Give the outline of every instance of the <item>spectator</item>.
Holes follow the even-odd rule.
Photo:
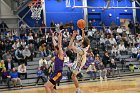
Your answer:
[[[43,72],[40,67],[39,67],[36,73],[37,74],[37,78],[36,85],[38,85],[38,82],[41,78],[44,83],[45,83],[44,73]]]
[[[134,58],[138,57],[137,56],[138,51],[136,47],[133,45],[132,49],[131,47],[132,57]]]
[[[34,27],[34,32],[37,32],[39,29],[39,24],[37,19],[34,25],[35,29]]]
[[[39,67],[43,66],[43,63],[48,64],[46,59],[43,57],[39,60]]]
[[[103,63],[105,68],[106,68],[109,63],[110,65],[110,55],[109,57],[108,52],[105,52],[102,60]]]
[[[98,31],[96,31],[94,35],[94,39],[95,37],[97,47],[98,47],[101,35],[100,37],[100,35]]]
[[[47,55],[46,50],[45,44],[46,45],[45,43],[43,44],[39,47],[39,51],[41,52],[41,56],[44,57],[48,56]]]
[[[41,70],[42,70],[45,76],[47,82],[47,80],[48,80],[50,75],[52,72],[52,66],[50,64],[50,67],[47,63],[46,65],[44,61],[43,64],[43,66],[41,66]]]
[[[116,40],[115,39],[112,34],[111,37],[109,40],[110,44],[115,45],[113,44],[117,44]]]
[[[0,25],[0,29],[2,33],[4,33],[8,27],[6,23],[3,21],[2,22]]]
[[[129,29],[129,32],[133,34],[135,33],[133,31],[134,25],[131,20],[128,25]]]
[[[91,30],[93,29],[89,29],[88,33],[88,37],[91,41],[93,38],[93,34],[95,33]]]
[[[14,67],[13,60],[11,59],[7,59],[5,63],[5,68],[6,66],[7,71],[11,71]]]
[[[72,20],[71,20],[69,24],[71,30],[74,29],[74,24]]]
[[[25,61],[30,60],[32,61],[33,60],[33,56],[32,56],[30,51],[28,47],[29,46],[26,46],[22,53],[25,59]]]
[[[53,20],[52,21],[50,25],[52,31],[55,31],[55,24]]]
[[[7,68],[3,68],[2,73],[2,81],[7,84],[8,88],[10,88],[10,83],[9,85],[10,81],[10,77],[9,72],[5,69]]]
[[[20,33],[20,37],[21,39],[26,32],[27,26],[28,25],[23,22],[20,27],[20,31],[21,29]]]
[[[116,44],[115,43],[112,47],[111,54],[115,56],[118,54],[118,48]]]
[[[11,80],[13,83],[15,88],[17,84],[17,82],[19,82],[21,88],[22,88],[22,84],[21,80],[18,76],[18,73],[14,67],[10,73]]]
[[[121,54],[122,55],[124,51],[126,54],[126,49],[124,45],[124,42],[121,42],[118,47],[118,54]]]
[[[104,35],[102,36],[101,36],[100,40],[100,44],[103,51],[105,51],[105,39]],[[92,45],[93,45],[93,44],[92,43]]]
[[[94,62],[96,67],[97,69],[98,67],[98,65],[101,61],[98,54],[97,56],[96,54]]]
[[[92,29],[92,22],[91,19],[88,23],[88,29]]]
[[[106,33],[108,34],[112,34],[111,27],[108,27],[108,29],[106,29]]]
[[[121,27],[119,26],[117,29],[117,34],[118,32],[121,36],[122,35],[122,31],[123,32]]]
[[[106,50],[110,49],[111,45],[112,46],[110,42],[110,38],[108,34],[107,37],[105,40],[105,46]]]
[[[115,75],[115,72],[118,71],[118,74],[120,77],[120,73],[117,67],[117,65],[114,59],[114,56],[111,60],[110,67],[110,69],[112,73],[112,77],[116,76]]]
[[[31,61],[33,61],[33,57],[36,57],[36,54],[34,45],[32,44],[33,43],[29,44],[29,49],[31,53],[31,57],[32,57]]]
[[[93,54],[96,56],[98,53],[99,55],[99,50],[96,46],[93,50]]]
[[[12,55],[10,53],[8,49],[6,52],[7,53],[4,53],[2,57],[3,57],[3,60],[10,59],[12,59]]]
[[[13,36],[14,41],[20,40],[20,36],[16,33],[17,34]]]
[[[41,30],[44,35],[46,32],[45,28],[46,26],[43,20],[42,23],[40,27],[41,27]]]
[[[19,66],[21,63],[25,63],[25,65],[27,65],[27,61],[25,61],[25,59],[22,52],[23,52],[23,48],[21,47],[19,47],[15,52],[15,56],[16,60],[18,63]]]
[[[103,80],[103,77],[104,77],[105,80],[107,80],[107,76],[106,76],[107,75],[107,70],[106,70],[104,65],[103,62],[101,62],[98,64],[99,76],[100,76],[100,80]],[[103,76],[104,75],[104,76]]]
[[[70,36],[69,31],[68,33],[68,29],[65,29],[64,34],[63,32],[63,36],[67,41]]]
[[[5,50],[8,51],[6,50],[11,50],[12,48],[12,41],[14,40],[10,40],[7,38],[5,42]]]
[[[25,47],[27,44],[27,43],[23,38],[20,42],[21,46]]]
[[[17,39],[12,46],[12,48],[16,50],[19,46],[20,48],[20,43],[18,39]]]
[[[120,37],[122,36],[117,33],[116,36],[116,42],[119,43],[120,43],[122,37]]]
[[[0,50],[1,54],[1,58],[3,53],[4,53],[5,49],[5,44],[2,40],[0,43],[0,48],[1,52]]]
[[[64,29],[64,26],[62,22],[60,22],[60,27],[59,25],[60,29],[60,30]]]
[[[55,31],[57,31],[58,33],[60,26],[58,22],[57,23],[56,21],[55,27]]]
[[[87,72],[90,76],[90,80],[95,79],[96,79],[96,72],[97,74],[96,70],[97,72],[95,65],[95,63],[91,63],[91,66],[90,64],[87,70]],[[93,77],[93,75],[94,75],[94,76]]]
[[[5,69],[5,65],[4,60],[1,60],[0,65],[0,73],[4,67]]]
[[[27,34],[24,34],[24,36],[22,36],[22,39],[26,41],[27,43],[28,38]]]
[[[27,78],[27,72],[25,64],[22,64],[18,66],[18,69],[19,77],[20,79],[22,75],[23,76],[25,77],[26,80]]]
[[[94,62],[94,55],[91,51],[87,56],[87,62],[86,62],[84,67],[86,68],[89,67],[90,64]]]
[[[52,43],[52,38],[50,34],[49,34],[47,39],[47,43],[46,41],[47,45],[50,45],[51,47]],[[45,42],[41,43],[42,44]]]
[[[30,45],[30,43],[33,43],[34,39],[32,33],[29,33],[28,40]]]

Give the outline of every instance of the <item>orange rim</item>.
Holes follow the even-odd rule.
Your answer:
[[[34,6],[42,6],[42,0],[32,0],[28,5],[29,7]]]

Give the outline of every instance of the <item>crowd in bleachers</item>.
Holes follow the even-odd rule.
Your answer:
[[[28,73],[27,69],[28,63],[29,61],[33,61],[35,57],[39,54],[41,58],[39,61],[39,67],[36,73],[37,75],[37,81],[36,83],[37,85],[40,78],[44,82],[48,80],[49,76],[53,71],[53,54],[54,54],[52,42],[52,32],[54,32],[56,41],[58,39],[57,36],[59,31],[62,30],[63,36],[63,48],[65,52],[65,58],[69,58],[68,62],[72,63],[76,60],[76,55],[74,51],[67,49],[73,30],[76,26],[72,21],[69,23],[67,22],[64,26],[62,23],[58,24],[57,22],[52,21],[50,25],[51,28],[47,29],[43,28],[46,26],[43,21],[39,28],[32,29],[27,27],[27,25],[23,23],[20,27],[19,32],[14,30],[10,31],[9,32],[8,27],[3,21],[0,25],[1,34],[0,43],[0,60],[1,58],[0,67],[0,81],[8,83],[7,84],[10,88],[9,81],[12,81],[15,87],[18,81],[22,87],[22,82],[20,78],[24,76],[26,80],[28,77]],[[99,77],[102,81],[102,79],[107,79],[108,70],[113,78],[115,76],[115,72],[119,72],[116,74],[120,75],[120,70],[117,68],[116,59],[120,56],[124,54],[130,54],[130,57],[135,58],[137,58],[137,60],[140,60],[140,37],[138,33],[133,34],[132,29],[133,28],[125,29],[125,27],[114,27],[116,28],[108,27],[104,27],[104,26],[99,29],[95,27],[89,27],[89,31],[85,31],[87,38],[88,36],[91,42],[91,46],[89,50],[88,49],[87,61],[83,69],[86,69],[86,71],[90,76],[91,79],[96,79],[97,77],[97,73],[99,73]],[[75,45],[79,45],[78,43],[82,40],[81,32],[78,28],[78,33],[79,33],[76,37],[75,41]],[[136,30],[140,31],[139,26]],[[16,66],[13,64],[15,63],[19,64]],[[128,53],[128,50],[132,51],[130,52],[132,53]],[[121,60],[122,64],[124,64],[125,63]],[[68,74],[68,77],[70,77],[70,74]],[[78,76],[82,77],[82,74]]]

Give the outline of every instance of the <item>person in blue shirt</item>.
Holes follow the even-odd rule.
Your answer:
[[[13,36],[14,41],[21,39],[20,38],[20,36],[16,35]]]
[[[19,83],[21,88],[22,88],[22,84],[21,80],[18,76],[18,73],[14,67],[10,73],[10,77],[12,82],[13,82],[15,88],[16,86],[16,84]]]
[[[45,77],[44,73],[41,69],[40,67],[39,67],[36,73],[37,74],[37,78],[36,85],[37,85],[39,80],[42,79],[42,80],[45,84]]]
[[[27,34],[24,34],[24,36],[22,36],[22,39],[26,41],[28,40],[28,38]]]

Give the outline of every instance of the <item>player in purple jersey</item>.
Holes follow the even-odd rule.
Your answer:
[[[61,44],[62,42],[62,33],[60,32],[58,36],[58,45],[56,42],[54,38],[54,33],[52,33],[52,39],[54,46],[55,53],[54,64],[54,73],[50,76],[50,80],[48,80],[48,81],[45,85],[46,93],[57,93],[55,89],[54,88],[54,87],[56,84],[57,83],[62,79],[62,74],[64,59],[64,55]]]

